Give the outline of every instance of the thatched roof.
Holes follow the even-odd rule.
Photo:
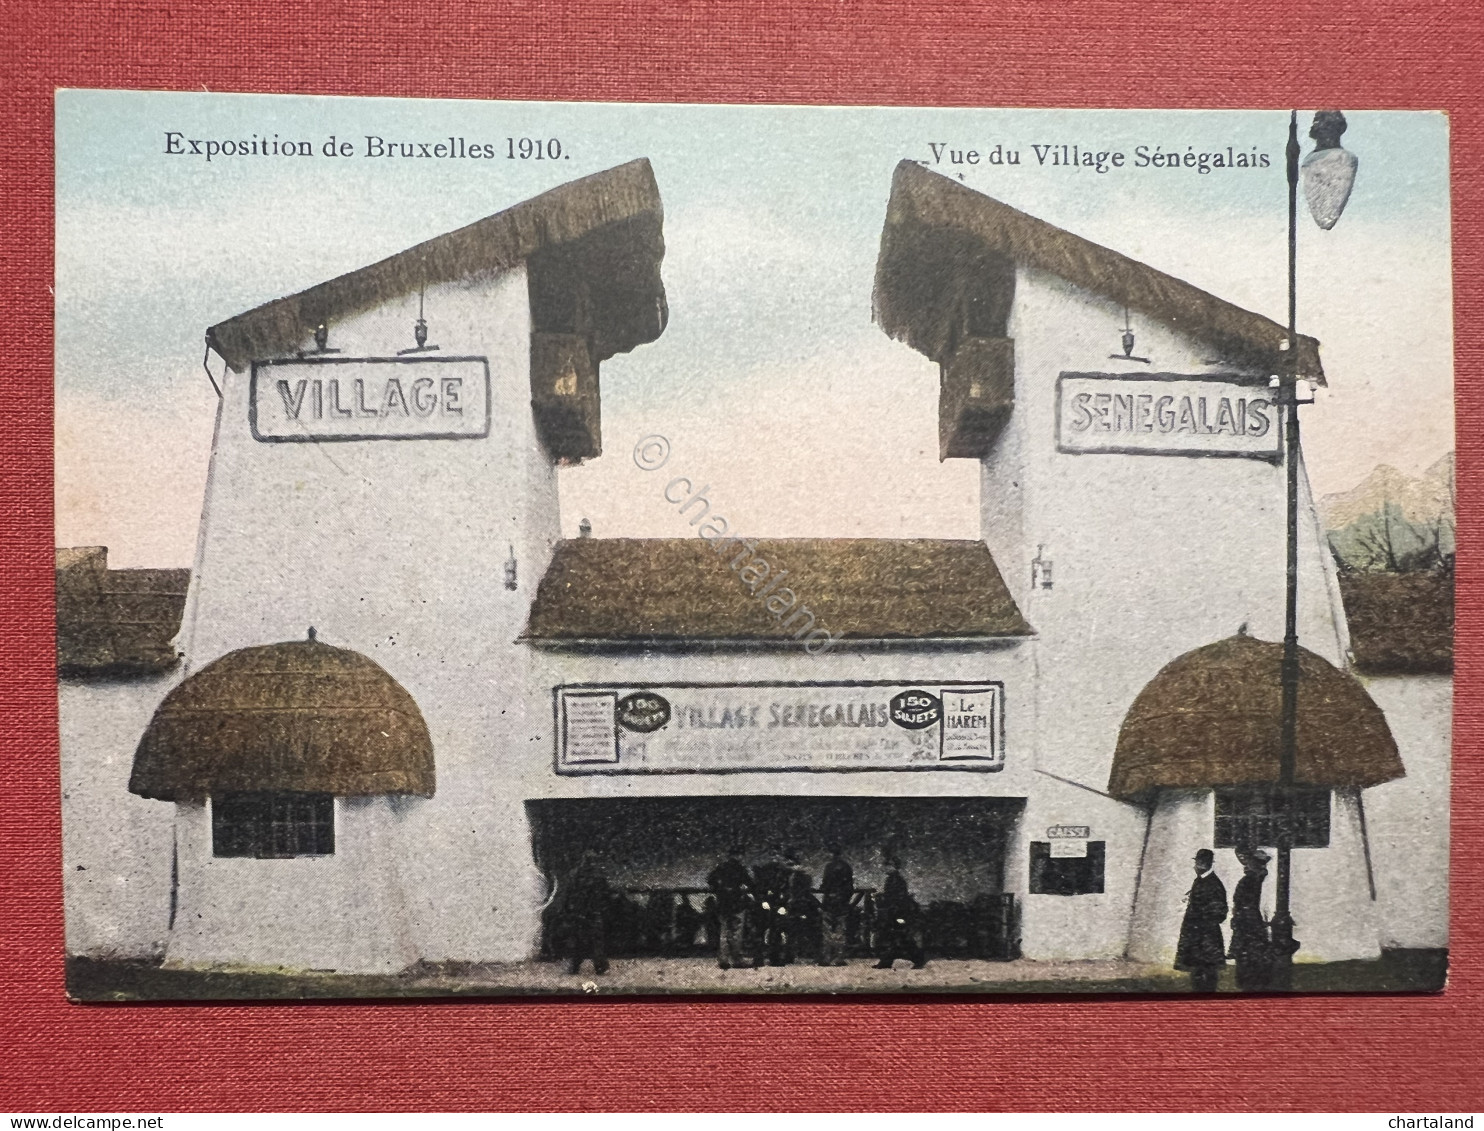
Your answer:
[[[412,696],[376,663],[358,653],[310,640],[244,648],[216,660],[178,685],[158,708],[137,748],[128,789],[139,795],[163,800],[200,799],[220,792],[270,790],[332,793],[341,796],[396,794],[434,795],[434,756],[427,727]]]
[[[643,158],[566,184],[469,225],[427,241],[381,261],[218,323],[208,330],[208,341],[234,370],[241,371],[251,360],[282,356],[302,347],[321,321],[328,325],[428,286],[527,264],[534,330],[592,333],[594,362],[657,339],[669,316],[660,271],[663,248],[661,201],[649,162]]]
[[[729,568],[744,548],[734,541],[719,555],[705,539],[580,539],[561,542],[537,591],[524,637],[543,641],[790,641],[803,620],[784,628],[764,602],[787,586],[814,615],[816,627],[854,640],[1024,637],[1032,632],[1013,601],[985,544],[969,540],[802,539],[757,539],[755,554],[769,564],[771,577],[788,570],[773,591],[755,597],[741,574]]]
[[[940,363],[950,356],[963,336],[1003,337],[1014,286],[1014,264],[1043,270],[1215,346],[1235,359],[1245,359],[1271,372],[1282,373],[1288,355],[1278,348],[1287,335],[1285,326],[1216,297],[1184,281],[1020,211],[907,159],[897,166],[880,247],[874,291],[875,318],[886,333]],[[1324,384],[1316,339],[1299,336],[1300,373]]]
[[[180,629],[189,579],[188,569],[108,569],[106,547],[58,548],[56,576],[57,626],[57,663],[59,675],[121,677],[149,675],[171,670],[179,660],[173,641]]]
[[[1454,579],[1450,572],[1376,573],[1340,573],[1339,582],[1351,639],[1351,648],[1356,668],[1369,675],[1408,674],[1449,674],[1453,671]]]
[[[1276,784],[1280,777],[1282,644],[1239,635],[1187,652],[1162,668],[1133,701],[1120,730],[1108,791],[1118,798],[1133,798],[1160,787],[1202,787]],[[1301,648],[1295,783],[1317,786],[1372,786],[1404,775],[1404,770],[1386,719],[1359,682],[1314,653]]]

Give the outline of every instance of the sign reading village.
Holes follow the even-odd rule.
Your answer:
[[[810,770],[819,771],[948,769],[994,771],[1003,769],[1003,685],[997,682],[949,683],[785,683],[567,686],[555,688],[558,772],[569,774]]]
[[[384,358],[314,356],[255,362],[251,372],[249,412],[253,438],[266,442],[476,438],[488,435],[490,424],[488,363],[486,358],[425,355]]]
[[[1057,444],[1063,452],[1243,457],[1277,461],[1280,456],[1280,410],[1275,403],[1276,393],[1263,383],[1252,383],[1231,378],[1154,374],[1123,375],[1063,373],[1058,380],[1057,415]]]

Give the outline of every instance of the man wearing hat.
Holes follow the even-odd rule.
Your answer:
[[[883,894],[877,906],[881,921],[881,942],[877,969],[890,969],[897,958],[904,957],[910,959],[914,969],[922,969],[926,964],[925,954],[914,933],[915,923],[918,916],[918,904],[911,894],[899,859],[889,855],[885,858],[886,872]]]
[[[822,935],[819,959],[820,966],[846,966],[845,951],[847,924],[854,893],[854,877],[852,867],[843,857],[842,847],[837,843],[830,845],[831,858],[824,868],[821,887],[822,901]]]
[[[752,871],[752,888],[757,926],[753,933],[757,949],[754,958],[754,965],[759,968],[766,963],[773,966],[784,966],[788,909],[787,902],[792,873],[782,846],[775,846],[765,861],[756,865]]]
[[[1244,868],[1244,874],[1234,889],[1232,904],[1230,957],[1235,961],[1237,989],[1242,990],[1263,990],[1271,987],[1272,953],[1269,926],[1261,912],[1261,890],[1271,856],[1261,848],[1246,847],[1237,849],[1237,855]]]
[[[592,848],[583,851],[576,866],[568,876],[565,892],[565,914],[567,925],[569,946],[566,969],[569,974],[577,975],[584,960],[591,959],[595,974],[602,975],[609,969],[606,954],[606,919],[611,891],[608,880],[599,866],[597,853]]]
[[[817,957],[819,949],[819,930],[820,906],[813,890],[813,878],[804,867],[797,852],[788,849],[784,858],[790,869],[790,875],[786,898],[787,917],[784,922],[784,962],[786,966],[805,954]]]
[[[747,869],[741,862],[743,851],[740,846],[733,846],[725,858],[707,877],[707,885],[714,894],[719,926],[718,966],[722,969],[745,966],[743,942],[745,919],[752,906],[751,886],[752,878]]]
[[[1193,991],[1206,993],[1215,992],[1219,971],[1226,963],[1225,943],[1220,926],[1228,914],[1227,894],[1223,882],[1214,874],[1214,852],[1203,847],[1196,852],[1194,859],[1196,877],[1186,897],[1186,906],[1177,947],[1174,968],[1190,972]]]

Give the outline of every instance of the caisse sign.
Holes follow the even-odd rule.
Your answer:
[[[557,772],[566,774],[779,771],[838,771],[944,769],[999,771],[1004,765],[1003,683],[952,681],[910,684],[875,682],[627,685],[567,685],[554,688]]]
[[[1056,825],[1048,827],[1049,854],[1051,858],[1086,858],[1090,827],[1085,825]]]

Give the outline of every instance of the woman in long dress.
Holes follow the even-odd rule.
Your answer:
[[[1271,987],[1272,969],[1272,951],[1268,923],[1261,911],[1261,890],[1271,855],[1259,848],[1238,850],[1237,856],[1244,868],[1244,875],[1236,884],[1232,898],[1230,957],[1234,960],[1236,984],[1239,990],[1263,990]]]

